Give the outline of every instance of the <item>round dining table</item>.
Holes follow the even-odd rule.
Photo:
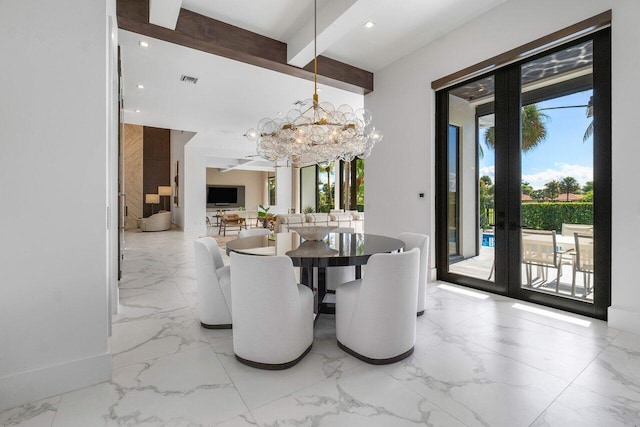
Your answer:
[[[334,313],[335,308],[334,304],[322,302],[326,293],[325,268],[348,266],[354,266],[356,270],[356,278],[361,278],[361,266],[366,264],[370,256],[379,253],[389,253],[405,249],[402,240],[380,235],[355,233],[330,233],[323,241],[305,241],[295,232],[275,233],[271,236],[253,236],[241,238],[227,242],[226,247],[227,254],[234,252],[251,255],[264,256],[285,255],[291,258],[294,266],[301,267],[301,283],[313,289],[313,274],[314,268],[318,268],[318,275],[316,301],[316,313]]]

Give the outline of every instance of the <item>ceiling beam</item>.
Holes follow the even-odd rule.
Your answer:
[[[149,22],[152,24],[164,27],[173,30],[175,30],[182,3],[182,0],[149,0]]]
[[[287,39],[287,59],[289,64],[298,67],[303,67],[311,62],[314,57],[314,39],[317,39],[317,54],[319,55],[340,39],[352,29],[356,25],[353,21],[360,21],[360,14],[354,13],[353,9],[360,9],[355,5],[364,3],[362,0],[332,0],[325,4],[323,8],[317,11],[317,37],[315,37],[314,30],[314,19],[313,17],[300,28],[296,32],[291,38]]]
[[[117,0],[118,27],[125,30],[235,60],[313,81],[313,69],[312,64],[302,68],[287,64],[287,44],[181,8],[175,31],[149,23],[149,0]],[[318,82],[355,93],[366,94],[373,91],[373,73],[324,57],[318,57]]]

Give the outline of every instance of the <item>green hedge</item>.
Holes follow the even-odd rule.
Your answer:
[[[550,230],[555,230],[560,234],[563,223],[582,224],[593,224],[593,207],[592,203],[569,202],[532,202],[532,203],[522,203],[522,228]]]

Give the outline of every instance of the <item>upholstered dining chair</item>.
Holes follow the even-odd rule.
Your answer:
[[[396,362],[407,357],[413,352],[416,339],[416,314],[420,253],[419,249],[415,248],[407,252],[384,254],[375,254],[370,257],[367,264],[367,274],[364,278],[340,285],[336,290],[336,331],[338,346],[348,353],[370,364],[387,364]]]
[[[198,298],[197,313],[202,326],[209,329],[228,329],[232,327],[231,305],[230,272],[229,267],[224,265],[217,242],[211,237],[203,237],[195,240],[194,244],[196,271],[196,279],[198,291]]]
[[[428,269],[429,247],[430,239],[428,235],[416,233],[404,232],[399,235],[398,239],[404,242],[405,246],[404,250],[407,251],[417,247],[420,251],[420,260],[418,282],[417,316],[420,316],[424,314],[425,306]]]
[[[325,269],[325,275],[326,291],[335,292],[336,287],[343,283],[355,280],[355,266],[344,266],[342,267],[329,267]],[[354,229],[349,227],[339,227],[330,231],[333,233],[337,233],[350,234],[354,233]]]
[[[267,228],[255,228],[257,229],[240,230],[238,234],[238,238],[248,237],[253,236],[270,235],[271,231]]]
[[[292,259],[286,256],[256,256],[231,253],[231,287],[234,318],[233,347],[236,358],[242,363],[256,368],[273,370],[284,369],[294,366],[310,351],[313,342],[314,302],[313,292],[307,287],[296,283]]]

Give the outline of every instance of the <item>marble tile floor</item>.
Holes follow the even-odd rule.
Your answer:
[[[120,306],[110,341],[114,364],[113,380],[1,412],[0,426],[15,426],[281,426],[605,426],[640,425],[640,337],[610,328],[603,322],[439,282],[429,284],[426,314],[419,318],[415,354],[401,362],[385,366],[370,366],[342,352],[335,343],[335,322],[332,316],[322,316],[316,327],[313,349],[297,366],[285,371],[260,371],[238,363],[233,356],[232,330],[202,330],[195,314],[197,299],[192,238],[179,231],[151,233],[127,233]]]

